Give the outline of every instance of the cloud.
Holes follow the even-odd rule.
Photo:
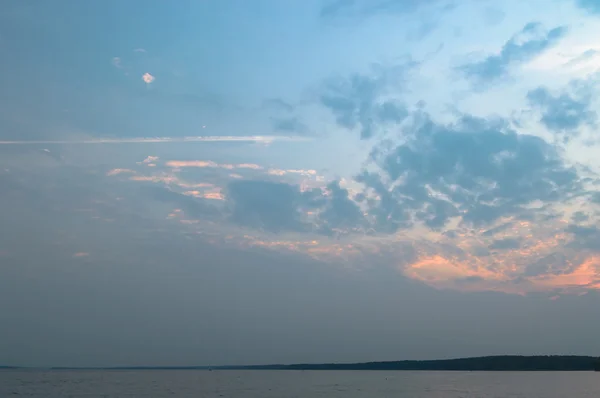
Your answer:
[[[113,57],[111,62],[113,66],[115,66],[117,68],[122,68],[122,61],[120,57]]]
[[[486,7],[483,14],[484,14],[485,22],[490,25],[496,25],[502,22],[506,17],[506,13],[500,9],[499,9],[492,7]]]
[[[108,171],[106,175],[109,176],[113,176],[123,174],[133,174],[137,173],[135,171],[130,169],[116,168],[117,169],[112,169],[109,171]]]
[[[151,186],[144,186],[141,190],[145,197],[164,203],[169,203],[173,205],[177,208],[183,210],[187,216],[191,217],[211,220],[220,218],[221,210],[216,207],[207,199],[192,195],[187,195],[183,193],[175,192],[167,187]]]
[[[319,214],[319,219],[321,224],[321,230],[328,234],[341,233],[347,233],[358,230],[362,233],[364,229],[368,224],[363,211],[355,200],[350,197],[349,190],[341,187],[339,181],[332,181],[326,186],[324,205]]]
[[[573,224],[568,226],[567,232],[573,234],[574,238],[575,238],[573,242],[571,242],[570,246],[577,249],[588,249],[598,251],[600,251],[600,230],[595,226],[585,226]]]
[[[322,7],[320,13],[322,17],[329,17],[336,16],[348,9],[352,7],[356,4],[356,0],[332,0],[330,1],[326,1]]]
[[[600,14],[600,1],[598,0],[574,0],[576,5],[592,14]]]
[[[502,250],[507,249],[515,249],[519,248],[521,244],[519,240],[515,238],[507,238],[503,239],[495,240],[489,247],[490,250],[494,250],[498,249]]]
[[[147,137],[117,138],[111,139],[107,138],[82,140],[24,140],[0,141],[0,145],[55,145],[78,144],[117,144],[140,143],[164,143],[219,142],[251,142],[268,144],[277,141],[289,141],[294,142],[311,140],[310,138],[298,136],[274,136],[202,136],[180,137]]]
[[[423,222],[430,227],[442,227],[456,217],[463,223],[478,226],[489,225],[503,217],[510,216],[526,217],[532,211],[527,207],[534,202],[556,203],[572,197],[582,190],[581,183],[575,170],[567,165],[556,148],[542,139],[532,135],[519,134],[501,119],[482,119],[464,115],[456,122],[447,125],[434,122],[428,115],[424,114],[416,118],[412,125],[404,130],[405,142],[395,146],[387,144],[373,152],[373,160],[379,170],[366,170],[357,177],[377,198],[369,200],[380,230],[393,230],[411,225],[415,222]]]
[[[231,217],[232,221],[238,224],[270,232],[295,231],[306,231],[310,229],[302,213],[302,207],[305,203],[304,196],[297,187],[284,183],[265,181],[242,181],[232,181],[227,188],[227,197],[232,201],[233,207]]]
[[[155,77],[149,73],[146,72],[142,77],[142,79],[146,84],[150,84],[155,81]]]
[[[364,233],[368,223],[359,205],[350,196],[349,191],[341,186],[339,181],[332,181],[323,188],[311,188],[303,189],[298,185],[281,182],[260,180],[248,180],[244,181],[233,181],[228,185],[226,196],[231,202],[233,210],[230,218],[234,223],[272,233],[291,232],[313,233],[319,235],[344,235],[354,233]]]
[[[320,99],[321,104],[333,114],[338,125],[343,128],[352,130],[359,129],[361,138],[367,139],[372,137],[384,127],[389,124],[399,124],[408,116],[408,111],[405,105],[396,98],[388,96],[390,92],[394,90],[395,96],[402,92],[407,75],[416,67],[416,63],[411,61],[406,62],[393,68],[376,70],[372,75],[355,74],[346,79],[342,78],[329,79],[325,84]]]
[[[272,118],[273,127],[275,131],[282,133],[287,133],[302,134],[306,133],[308,129],[307,126],[296,117],[288,117],[286,118]]]
[[[158,156],[154,156],[148,155],[143,161],[139,162],[136,163],[139,165],[145,165],[148,167],[154,167],[156,166],[156,162],[160,159],[159,158]]]
[[[268,108],[270,108],[281,111],[287,112],[291,112],[295,110],[295,106],[279,98],[271,98],[273,99],[268,99],[263,102],[263,105]]]
[[[456,2],[452,0],[330,0],[323,2],[320,12],[320,17],[324,20],[330,22],[346,18],[350,19],[353,24],[372,17],[409,16],[402,21],[402,25],[406,26],[406,40],[411,41],[420,40],[432,33],[440,24],[443,16],[449,11],[455,8]]]
[[[531,60],[553,46],[567,34],[567,27],[562,26],[546,31],[540,23],[534,22],[526,24],[523,29],[504,44],[500,53],[489,56],[483,60],[462,65],[458,69],[466,77],[477,84],[488,83],[507,76],[510,74],[510,68],[516,65],[522,64]]]
[[[297,107],[279,98],[274,98],[263,101],[263,107],[271,111],[275,111],[276,115],[271,117],[271,123],[273,128],[276,132],[290,134],[298,134],[302,135],[308,133],[308,126],[302,121],[300,117],[294,114]]]
[[[591,64],[592,67],[598,64],[595,62],[600,55],[600,51],[596,49],[589,49],[572,59],[567,62],[564,66],[571,67],[581,67],[582,65]]]
[[[571,92],[565,91],[555,94],[545,87],[539,87],[528,92],[527,97],[529,104],[541,111],[541,115],[540,122],[551,131],[555,133],[565,133],[578,134],[580,128],[584,126],[596,127],[597,115],[591,108],[593,96],[588,83],[583,86],[572,83],[572,88]]]
[[[445,4],[445,7],[451,7],[452,3],[448,1],[444,2],[440,0],[371,0],[367,1],[363,0],[329,0],[324,2],[320,12],[321,17],[328,18],[338,17],[344,15],[359,15],[365,17],[381,14],[404,14],[413,12],[424,6],[440,3]]]
[[[166,167],[177,168],[187,168],[191,167],[196,168],[221,168],[230,170],[237,169],[246,169],[261,170],[264,168],[262,166],[255,164],[248,163],[240,164],[220,164],[213,161],[196,160],[188,161],[176,161],[174,160],[166,162]]]
[[[577,211],[572,215],[571,220],[575,223],[580,223],[589,220],[590,217],[585,212],[581,211]]]

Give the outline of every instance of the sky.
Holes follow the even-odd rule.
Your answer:
[[[600,0],[311,0],[51,1],[22,0],[0,2],[0,323],[0,364],[34,366],[210,365],[429,359],[501,354],[600,354],[600,138],[598,134],[600,102]]]

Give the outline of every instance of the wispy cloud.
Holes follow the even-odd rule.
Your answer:
[[[166,162],[166,167],[177,168],[184,168],[188,167],[197,168],[221,168],[230,170],[237,169],[248,169],[261,170],[263,167],[256,164],[220,164],[213,161],[194,160],[188,161],[178,161],[175,160]]]
[[[133,170],[129,169],[115,168],[117,169],[113,169],[108,172],[107,171],[107,176],[113,176],[123,174],[133,174],[137,173]]]
[[[113,57],[111,62],[114,67],[118,68],[122,68],[122,61],[120,57]]]
[[[441,3],[445,7],[449,7],[452,3],[447,1],[437,0],[329,0],[324,2],[320,12],[321,17],[329,18],[338,17],[344,15],[354,15],[368,17],[379,14],[405,14],[415,12],[420,8],[426,6]]]
[[[182,143],[205,142],[243,142],[270,143],[278,141],[299,142],[310,141],[312,138],[297,136],[193,136],[191,137],[148,137],[126,138],[118,138],[110,139],[106,138],[81,140],[26,140],[0,141],[0,145],[51,145],[88,144],[116,144],[139,143]]]
[[[498,54],[491,55],[480,61],[464,64],[457,69],[475,83],[488,83],[508,75],[510,67],[516,65],[529,61],[554,45],[567,34],[567,27],[560,26],[547,31],[543,28],[542,23],[532,22],[527,24],[524,28],[505,43]]]

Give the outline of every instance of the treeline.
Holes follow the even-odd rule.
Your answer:
[[[441,371],[586,371],[595,370],[600,371],[600,359],[590,356],[508,356],[494,356],[441,360],[372,362],[364,363],[342,364],[331,363],[327,364],[308,364],[276,365],[237,367],[237,369],[292,370],[418,370]]]
[[[369,370],[446,371],[590,371],[594,370],[600,372],[600,358],[589,356],[526,356],[506,355],[440,360],[429,360],[415,361],[415,360],[342,364],[337,363],[319,364],[311,364],[236,366],[218,366],[214,367],[202,366],[196,366],[164,367],[158,366],[94,368],[49,368],[55,370],[74,370],[78,369],[101,370],[205,370],[213,369],[226,370]],[[0,366],[0,369],[25,369],[11,366]]]

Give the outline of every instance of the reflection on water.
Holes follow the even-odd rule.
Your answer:
[[[351,371],[121,371],[0,371],[0,398],[13,396],[54,398],[63,397],[146,397],[151,398],[170,397],[297,398],[330,397],[351,398],[357,397],[436,398],[498,398],[502,397],[545,398],[600,398],[600,374],[593,372],[405,372]]]

